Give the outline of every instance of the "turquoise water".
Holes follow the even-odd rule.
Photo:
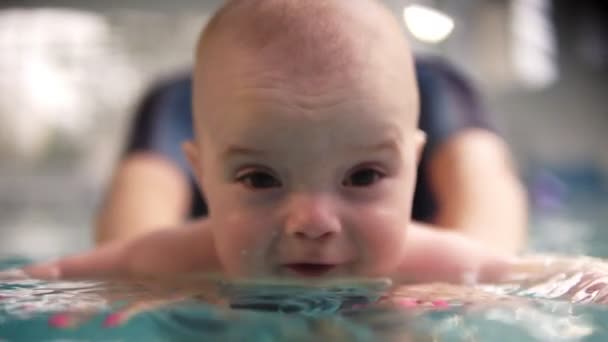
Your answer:
[[[593,303],[589,296],[582,296],[596,281],[572,291],[574,282],[580,284],[580,272],[564,272],[538,282],[496,286],[462,287],[442,285],[399,286],[386,280],[346,280],[338,283],[300,284],[285,282],[232,282],[216,278],[194,276],[174,279],[59,282],[46,282],[34,280],[6,280],[0,284],[0,341],[202,341],[379,341],[607,341],[608,306]],[[140,308],[128,321],[112,324],[116,312],[124,312],[130,306]],[[23,260],[5,260],[2,266],[11,267],[21,264]]]
[[[401,286],[382,280],[353,280],[328,284],[297,284],[285,282],[234,282],[208,277],[197,277],[174,279],[59,282],[45,282],[33,280],[0,280],[0,341],[260,341],[572,341],[608,341],[608,304],[608,270],[605,263],[555,272],[547,276],[503,285],[463,287],[440,285]],[[608,221],[605,199],[578,200],[562,208],[553,204],[533,217],[531,248],[536,251],[608,257],[608,232],[603,224]],[[0,270],[22,265],[28,260],[14,258],[0,260]],[[130,318],[117,321],[116,317]]]

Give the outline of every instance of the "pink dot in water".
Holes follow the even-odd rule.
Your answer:
[[[104,321],[103,326],[106,328],[110,328],[115,327],[121,324],[123,320],[123,318],[119,311],[118,313],[113,313],[107,316],[105,320]]]
[[[447,301],[439,299],[440,300],[435,300],[431,302],[432,306],[436,307],[437,308],[447,308],[449,307],[449,303]]]
[[[71,325],[72,321],[69,315],[64,313],[59,313],[61,314],[56,314],[52,316],[49,320],[49,325],[55,328],[61,329],[66,328],[67,328]]]

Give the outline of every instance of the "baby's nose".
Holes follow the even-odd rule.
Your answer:
[[[340,220],[338,216],[335,212],[335,206],[329,196],[321,194],[315,195],[301,195],[291,201],[288,216],[285,223],[285,230],[287,235],[296,238],[313,240],[326,239],[340,232],[342,228]]]

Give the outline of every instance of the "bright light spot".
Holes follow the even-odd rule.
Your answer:
[[[428,43],[438,43],[444,40],[450,35],[454,28],[454,20],[449,16],[437,10],[425,6],[417,5],[406,6],[403,12],[404,20],[407,28],[415,37],[421,41]]]
[[[513,35],[512,57],[516,74],[525,86],[535,89],[545,88],[556,82],[559,77],[559,72],[556,60],[557,52],[554,30],[551,20],[551,0],[512,0],[511,5],[511,28]]]
[[[137,75],[113,37],[112,25],[106,17],[82,11],[66,9],[9,9],[0,11],[0,121],[0,147],[28,161],[43,157],[54,141],[72,142],[74,146],[87,146],[93,134],[99,131],[100,122],[108,121],[108,113],[114,113],[116,109],[124,110],[139,82]]]

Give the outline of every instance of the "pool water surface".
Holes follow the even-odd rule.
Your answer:
[[[183,278],[98,281],[48,282],[29,279],[0,279],[0,341],[251,341],[608,341],[608,269],[605,262],[594,260],[591,267],[564,269],[542,277],[504,284],[460,286],[433,284],[420,285],[392,284],[386,280],[365,280],[355,279],[329,283],[302,284],[283,281],[234,282],[210,276],[191,276]],[[605,228],[608,217],[605,196],[602,200],[578,201],[566,210],[539,212],[532,218],[531,250],[574,255],[589,255],[601,258],[608,258],[608,232]],[[31,261],[23,258],[0,258],[0,270],[21,266]]]
[[[570,292],[582,280],[578,272],[559,274],[539,282],[516,285],[462,287],[437,284],[419,285],[396,285],[387,280],[348,280],[309,284],[278,281],[234,282],[208,276],[192,276],[169,279],[136,279],[107,281],[49,282],[23,279],[5,280],[0,285],[0,341],[196,341],[379,341],[608,341],[608,332],[604,328],[608,319],[608,306],[598,304],[583,295],[593,284],[588,284]],[[18,262],[6,260],[5,265],[15,266]]]

